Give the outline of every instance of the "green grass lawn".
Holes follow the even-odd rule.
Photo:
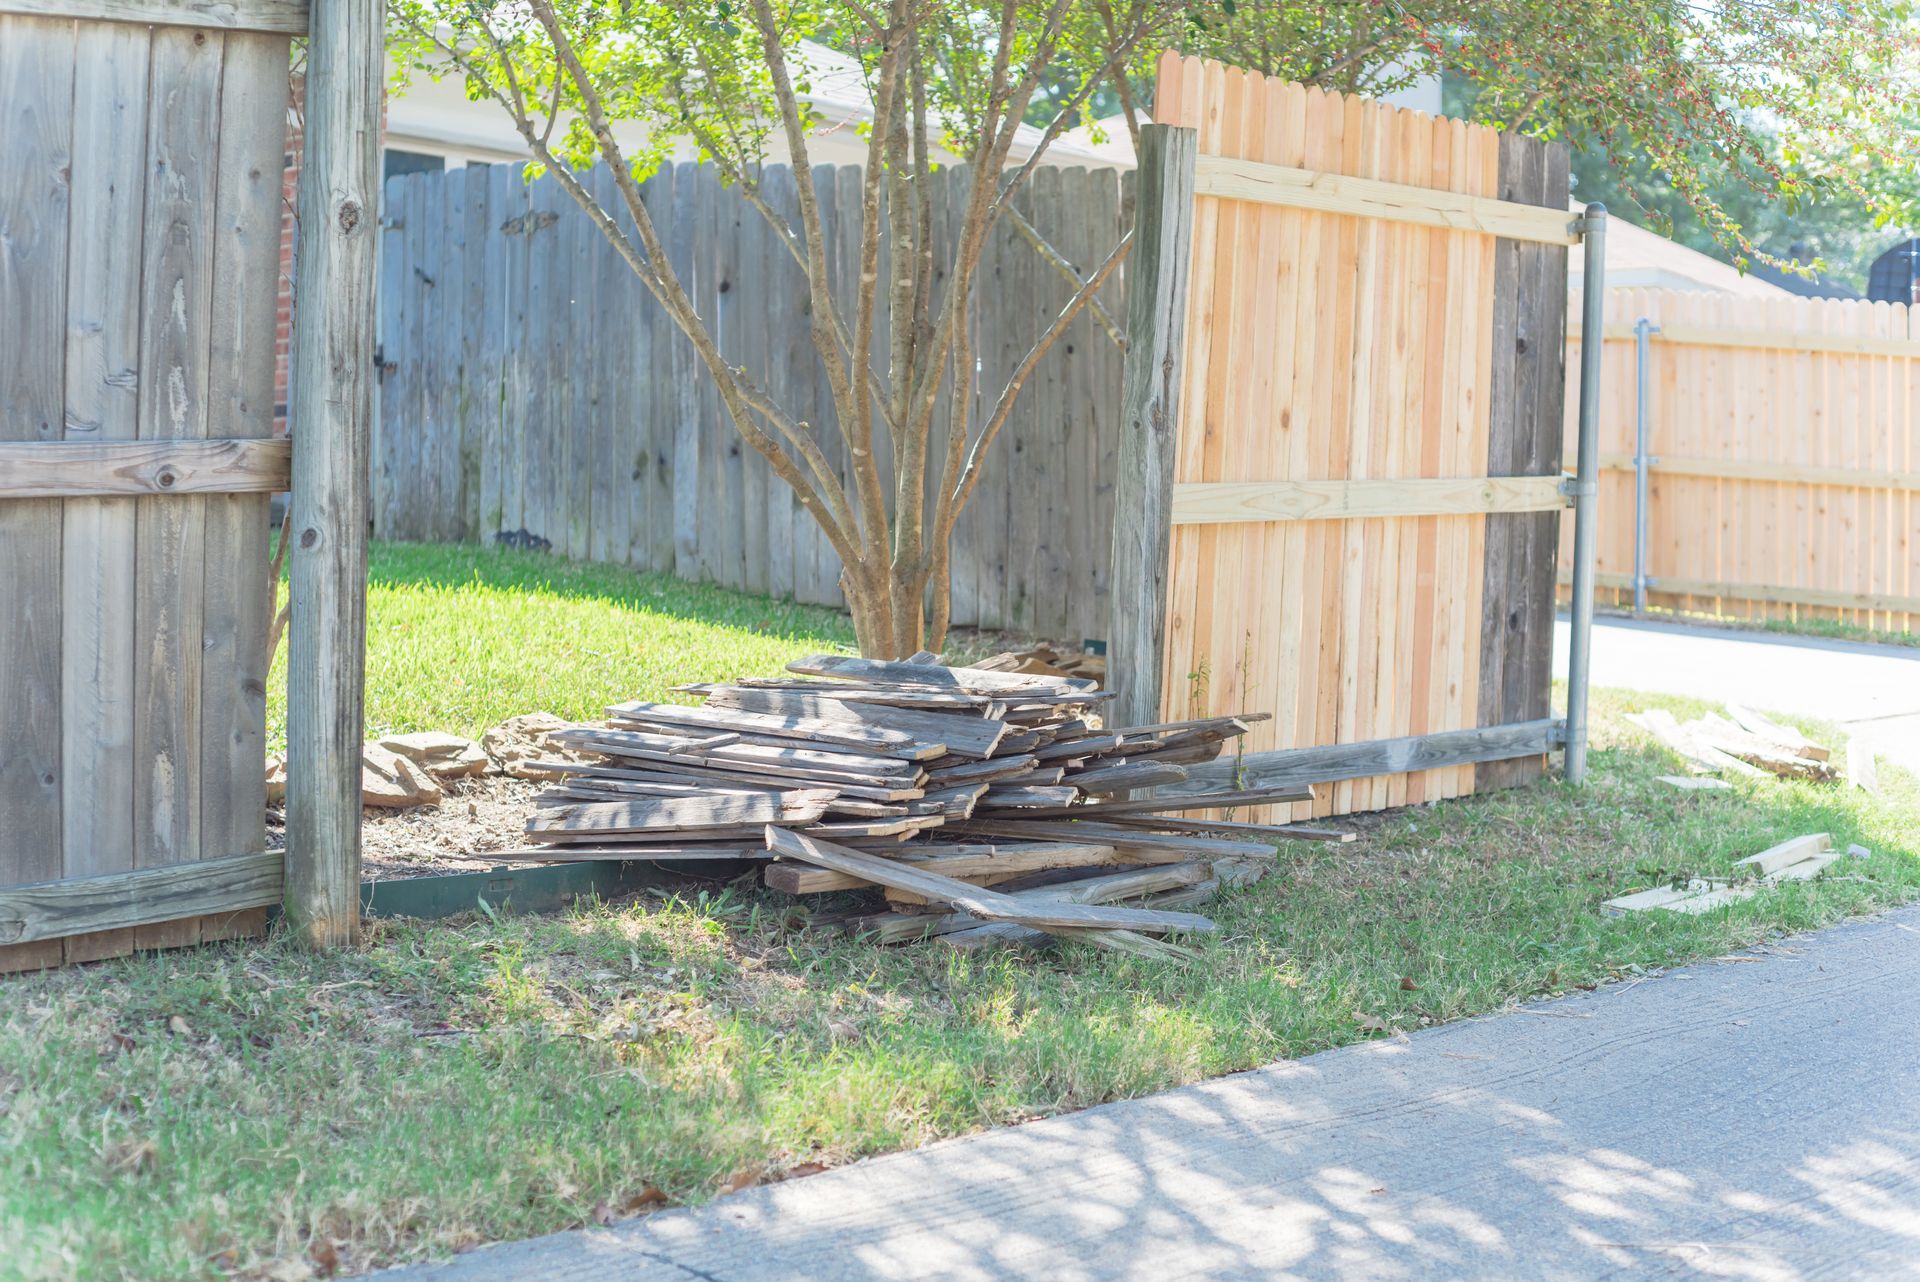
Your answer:
[[[607,703],[619,699],[689,700],[668,691],[673,684],[771,672],[795,657],[852,644],[852,629],[841,613],[603,565],[575,563],[547,555],[475,547],[376,543],[369,558],[367,736],[435,729],[473,736],[508,717],[541,709],[569,719],[600,718]],[[285,647],[269,682],[268,735],[271,750],[280,751],[285,743]]]
[[[583,907],[560,917],[376,923],[361,949],[315,958],[280,940],[139,957],[0,982],[0,1279],[280,1278],[345,1271],[591,1222],[949,1136],[1121,1098],[1653,970],[1920,896],[1920,785],[1883,766],[1884,796],[1772,779],[1722,792],[1676,793],[1654,780],[1674,764],[1621,716],[1650,705],[1697,713],[1689,701],[1597,691],[1592,782],[1578,791],[1555,782],[1372,818],[1357,846],[1288,843],[1268,880],[1220,898],[1197,965],[1180,969],[1070,944],[1048,954],[954,954],[938,945],[874,948],[805,930],[805,905],[739,884]],[[519,558],[384,548],[374,602],[374,691],[384,725],[472,728],[533,706],[583,716],[607,699],[688,679],[774,669],[789,653],[846,637],[832,616],[676,584]],[[1875,853],[1704,917],[1601,915],[1603,899],[1685,874],[1714,873],[1780,839],[1820,829]]]

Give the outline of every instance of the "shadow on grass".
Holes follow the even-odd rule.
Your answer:
[[[418,544],[379,541],[372,545],[369,561],[369,587],[419,587],[532,593],[605,604],[687,620],[746,628],[765,633],[803,634],[850,645],[854,638],[849,618],[838,609],[740,592],[707,583],[690,583],[663,573],[638,571],[612,564],[571,561],[557,555],[474,544]]]

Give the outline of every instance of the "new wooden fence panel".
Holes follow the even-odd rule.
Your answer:
[[[1600,598],[1605,604],[1631,605],[1634,565],[1636,357],[1633,328],[1644,317],[1658,327],[1649,342],[1648,406],[1650,468],[1647,561],[1652,607],[1735,617],[1830,620],[1873,629],[1912,630],[1920,618],[1920,551],[1913,528],[1920,485],[1920,345],[1907,308],[1892,304],[1788,298],[1760,302],[1702,293],[1615,290],[1607,299],[1601,423],[1602,479],[1598,560]]]
[[[1483,479],[1556,474],[1560,404],[1537,387],[1544,368],[1558,389],[1564,302],[1566,224],[1555,215],[1523,216],[1517,204],[1566,208],[1565,153],[1488,130],[1167,54],[1155,98],[1161,123],[1196,129],[1200,156],[1180,400],[1160,708],[1170,718],[1271,709],[1245,743],[1252,759],[1286,750],[1406,740],[1546,719],[1552,580],[1557,482],[1503,488]],[[1285,817],[1356,811],[1471,792],[1484,766],[1450,765],[1345,778]],[[1538,759],[1485,773],[1484,783],[1516,782],[1538,771]],[[1296,504],[1340,505],[1279,520],[1276,485]],[[1436,755],[1380,751],[1368,764],[1437,759]],[[1520,246],[1494,233],[1511,227],[1543,242]],[[1422,482],[1455,481],[1442,499]],[[1409,187],[1450,195],[1413,198]]]
[[[654,300],[551,177],[525,185],[513,166],[391,179],[382,254],[380,423],[375,446],[375,529],[385,538],[486,541],[523,531],[563,555],[620,562],[811,602],[839,603],[839,559],[817,525],[728,422],[709,374]],[[1079,320],[1029,381],[957,526],[953,563],[955,623],[1025,628],[1069,640],[1104,635],[1121,348],[1089,315]],[[850,495],[855,483],[821,363],[812,346],[807,276],[759,214],[703,166],[677,165],[650,177],[642,193],[681,278],[724,352],[808,424]],[[1074,288],[1008,225],[987,246],[969,320],[980,369],[964,381],[969,429],[977,434],[1031,342]],[[1111,171],[1049,170],[1015,201],[1083,275],[1104,258],[1124,231],[1122,179]],[[850,330],[859,272],[861,171],[823,166],[815,175],[835,297]],[[951,241],[971,179],[963,167],[941,172],[931,192],[936,238]],[[798,208],[792,172],[776,166],[764,179],[767,202],[790,215]],[[609,173],[585,178],[628,226]],[[952,405],[942,399],[930,467],[938,469]],[[886,307],[882,298],[871,352],[884,366]],[[875,455],[885,473],[889,435],[876,423]],[[1121,309],[1123,277],[1105,291],[1109,310]]]
[[[263,863],[266,638],[272,603],[267,571],[267,482],[246,467],[205,470],[169,449],[172,442],[265,437],[273,427],[273,347],[289,48],[286,34],[84,19],[0,15],[0,108],[10,181],[0,185],[0,439],[48,445],[44,460],[23,451],[0,463],[0,599],[8,603],[0,675],[0,971],[257,932],[280,881],[277,858]],[[238,856],[250,861],[244,875],[165,870]],[[146,441],[142,459],[96,459],[91,447]],[[68,497],[41,496],[51,477]],[[86,922],[57,938],[60,921]],[[283,452],[271,475],[285,484]]]

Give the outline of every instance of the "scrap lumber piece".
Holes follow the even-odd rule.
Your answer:
[[[701,729],[760,734],[785,739],[840,745],[877,756],[895,756],[914,761],[943,754],[946,745],[920,740],[908,732],[818,719],[775,715],[706,706],[686,706],[635,701],[610,706],[607,711],[610,720],[686,726]]]
[[[1135,827],[1167,832],[1184,832],[1275,841],[1284,840],[1303,840],[1341,844],[1352,843],[1357,839],[1357,832],[1294,824],[1271,825],[1237,821],[1201,820],[1175,815],[1116,815],[1105,821],[1125,827]],[[1083,807],[1094,818],[1102,807]]]
[[[1740,760],[1784,778],[1799,778],[1824,781],[1837,777],[1837,769],[1826,760],[1796,755],[1771,741],[1752,734],[1717,714],[1709,713],[1682,728],[1697,740]]]
[[[995,780],[1025,773],[1036,766],[1037,758],[1031,755],[1014,755],[981,761],[947,764],[943,761],[927,762],[927,785],[935,788]]]
[[[787,671],[813,676],[840,678],[868,683],[957,690],[975,694],[1037,696],[1062,694],[1080,696],[1094,692],[1098,683],[1086,678],[1058,678],[1035,674],[1010,674],[974,668],[912,664],[846,656],[813,655],[788,663]]]
[[[528,833],[633,833],[662,830],[686,831],[733,828],[755,824],[802,824],[818,821],[834,794],[819,790],[795,791],[779,794],[731,795],[691,797],[641,798],[626,802],[586,804],[559,815],[536,815],[525,825]]]
[[[1792,755],[1823,761],[1830,759],[1830,750],[1812,741],[1796,729],[1776,723],[1757,711],[1739,703],[1728,703],[1726,707],[1729,717],[1746,731],[1783,749]]]
[[[1197,792],[1122,801],[1078,805],[1047,811],[1031,813],[1024,818],[1103,818],[1111,815],[1161,813],[1221,809],[1250,805],[1314,800],[1313,789],[1307,785],[1288,785],[1276,787],[1213,792]]]
[[[1701,790],[1708,791],[1731,790],[1731,785],[1719,778],[1666,775],[1655,776],[1659,782],[1680,790]]]
[[[1247,733],[1252,725],[1272,719],[1272,713],[1258,712],[1188,720],[1119,727],[1112,731],[1130,740],[1178,732],[1216,732],[1227,738]]]
[[[772,858],[763,845],[729,841],[706,843],[688,841],[676,844],[642,845],[592,844],[532,847],[498,850],[452,852],[452,857],[480,862],[542,862],[547,863],[633,861],[675,862],[724,860],[763,863]]]
[[[1856,734],[1847,740],[1845,778],[1850,785],[1877,797],[1880,793],[1877,777],[1877,765],[1874,752],[1860,735]]]
[[[1045,929],[1058,926],[1131,929],[1145,933],[1164,933],[1171,930],[1212,931],[1212,921],[1200,915],[1156,910],[1100,907],[1068,902],[1057,903],[1007,895],[951,878],[917,869],[770,825],[765,834],[767,845],[776,854],[863,877],[878,884],[917,892],[985,920],[1006,920]]]
[[[1653,735],[1656,740],[1687,762],[1691,767],[1703,773],[1730,772],[1748,778],[1765,778],[1765,772],[1716,748],[1702,742],[1682,728],[1670,712],[1660,709],[1651,709],[1640,713],[1628,714],[1625,719]]]
[[[1092,796],[1103,796],[1128,792],[1137,789],[1184,782],[1189,776],[1187,771],[1179,765],[1153,762],[1129,762],[1125,764],[1104,766],[1073,772],[1069,775],[1069,782],[1082,793]]]
[[[1270,843],[1176,833],[1172,834],[1092,822],[1067,823],[975,818],[960,826],[966,832],[989,836],[1041,841],[1058,840],[1098,842],[1114,846],[1117,852],[1137,858],[1155,853],[1184,857],[1230,857],[1275,858],[1274,846]]]
[[[558,774],[587,774],[593,777],[692,784],[696,785],[723,784],[733,789],[746,789],[776,793],[791,790],[792,784],[782,775],[764,768],[745,767],[736,762],[723,769],[692,761],[653,765],[642,760],[620,765],[599,765],[556,761],[540,763]],[[850,783],[837,779],[830,786],[841,796],[853,796],[888,802],[913,800],[923,795],[922,789],[913,781],[903,778],[886,786]],[[633,766],[651,766],[647,769],[637,769]]]
[[[940,814],[950,819],[964,819],[970,817],[988,790],[988,784],[981,783],[957,787],[928,790],[922,798],[905,804],[909,814]]]
[[[712,748],[665,753],[649,744],[656,736],[644,731],[617,727],[579,728],[556,732],[550,738],[566,747],[678,765],[691,761],[728,765],[747,762],[793,770],[810,769],[853,777],[915,775],[921,767],[915,762],[894,757],[873,755],[832,745],[805,745],[795,741],[752,742],[762,736],[733,735],[735,741]]]
[[[1762,877],[1771,876],[1790,866],[1812,858],[1831,849],[1830,833],[1820,832],[1789,839],[1758,853],[1735,861],[1734,867],[1749,867]]]
[[[1160,891],[1172,891],[1209,880],[1212,874],[1204,862],[1129,871],[1085,879],[1062,885],[1000,894],[1001,898],[1020,902],[1098,905],[1145,896]],[[950,913],[912,913],[886,912],[855,918],[847,924],[852,932],[876,942],[893,943],[980,926],[991,919],[964,910]]]
[[[1098,843],[1047,843],[952,844],[907,847],[898,858],[902,864],[962,880],[1000,874],[1017,875],[1060,868],[1098,866],[1114,861],[1113,847]],[[768,865],[764,881],[769,888],[791,894],[815,893],[872,887],[875,883],[853,875],[800,864],[777,862]]]
[[[888,706],[937,709],[973,709],[977,715],[998,717],[1001,702],[993,696],[941,689],[866,686],[848,682],[802,678],[749,678],[730,683],[732,689],[791,690],[840,701],[870,703]],[[677,692],[705,694],[719,687],[711,682],[674,687]]]
[[[989,786],[978,804],[978,809],[1014,809],[1032,807],[1046,808],[1064,805],[1073,800],[1078,794],[1074,786],[1028,786],[994,783]]]
[[[928,742],[942,743],[953,755],[983,759],[992,756],[1009,729],[1005,722],[979,716],[977,710],[942,712],[846,701],[797,690],[768,690],[723,686],[708,688],[705,706],[822,722],[850,724],[903,732]]]
[[[1070,737],[1057,737],[1052,743],[1035,751],[1036,760],[1047,762],[1072,758],[1097,756],[1117,749],[1122,743],[1121,735],[1113,734],[1101,734]]]

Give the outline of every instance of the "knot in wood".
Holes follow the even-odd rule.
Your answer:
[[[319,540],[319,533],[316,529],[308,528],[301,533],[300,540],[300,547],[307,549],[313,548]]]
[[[164,468],[155,475],[155,484],[160,488],[165,489],[170,488],[176,483],[177,477],[175,472],[170,468]]]
[[[361,210],[357,201],[349,199],[341,204],[337,216],[337,222],[342,233],[350,233],[354,231],[361,219]]]

